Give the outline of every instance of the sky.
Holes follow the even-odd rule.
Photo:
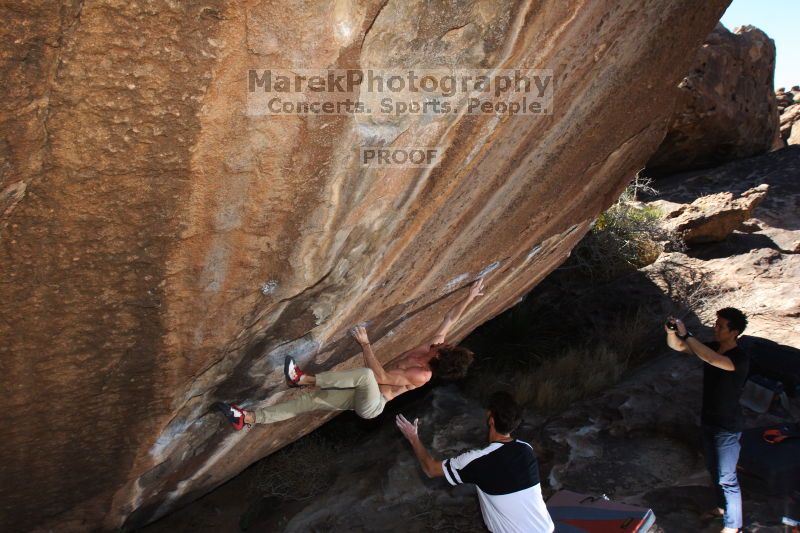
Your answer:
[[[800,85],[800,0],[733,0],[720,21],[732,32],[736,26],[751,25],[759,28],[775,41],[777,55],[774,82],[775,88],[782,87],[788,89],[794,85]]]

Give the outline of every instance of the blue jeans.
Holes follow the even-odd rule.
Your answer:
[[[727,528],[742,528],[742,513],[741,492],[736,472],[736,468],[741,447],[740,442],[741,432],[731,432],[718,427],[703,425],[702,430],[703,444],[707,468],[714,484],[718,508],[724,509],[723,525]]]

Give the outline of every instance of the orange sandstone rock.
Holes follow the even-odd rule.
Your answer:
[[[306,417],[233,435],[206,409],[215,400],[247,400],[250,406],[284,397],[279,363],[287,352],[314,370],[361,364],[358,349],[345,334],[351,324],[366,321],[380,358],[387,360],[424,339],[470,280],[484,273],[490,292],[458,324],[456,339],[506,308],[564,260],[598,213],[611,204],[663,138],[675,87],[689,67],[693,53],[717,21],[729,1],[548,0],[541,2],[470,0],[433,6],[427,2],[152,2],[24,0],[2,6],[0,142],[0,374],[3,379],[0,476],[0,529],[78,531],[139,526],[212,489],[255,461],[322,424],[326,417]],[[349,116],[255,116],[247,114],[246,83],[248,68],[344,68],[443,66],[471,69],[553,68],[555,89],[552,113],[544,116],[406,115],[381,119]],[[367,144],[438,146],[445,155],[433,168],[376,168],[359,166],[356,149]]]

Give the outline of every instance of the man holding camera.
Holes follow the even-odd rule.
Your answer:
[[[742,526],[742,513],[741,494],[736,471],[739,454],[743,418],[739,401],[749,370],[749,357],[737,344],[738,337],[747,326],[747,318],[739,309],[725,308],[717,311],[713,342],[703,343],[694,338],[681,320],[670,317],[665,324],[668,346],[675,350],[695,355],[703,361],[703,393],[701,425],[706,465],[715,486],[717,507],[710,513],[724,518],[722,533],[736,533]]]

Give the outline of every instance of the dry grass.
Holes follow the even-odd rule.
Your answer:
[[[534,408],[541,413],[550,413],[559,411],[571,404],[618,382],[628,367],[630,356],[623,353],[604,344],[572,348],[553,359],[543,362],[537,370],[528,374],[519,375],[513,382],[513,392],[518,400]]]
[[[338,447],[319,433],[312,433],[286,447],[258,463],[257,470],[251,489],[265,497],[277,497],[285,500],[298,501],[307,500],[324,492],[333,478]],[[313,465],[312,469],[306,466]]]
[[[482,356],[477,362],[467,385],[482,400],[498,388],[512,388],[519,400],[541,412],[550,413],[617,383],[629,367],[648,353],[653,335],[660,334],[661,318],[652,316],[632,302],[598,302],[588,298],[579,304],[569,289],[564,288],[525,298],[521,303],[484,326],[475,334],[475,351]],[[592,229],[576,247],[567,263],[551,275],[551,287],[592,288],[653,263],[667,246],[674,250],[682,247],[681,242],[662,228],[660,213],[637,202],[637,195],[655,193],[649,183],[637,177],[616,203],[596,220]],[[704,280],[692,280],[687,287],[677,287],[687,276],[678,276],[667,280],[688,303],[695,304],[709,295]]]
[[[640,307],[611,316],[588,316],[575,323],[576,315],[558,314],[551,305],[555,320],[549,321],[550,327],[522,327],[522,333],[515,332],[513,346],[508,346],[498,332],[510,333],[514,323],[494,326],[486,332],[488,342],[478,353],[482,356],[469,376],[466,390],[483,400],[497,389],[510,389],[518,401],[543,414],[551,414],[618,382],[631,365],[642,359],[650,347],[652,338],[660,331],[660,319],[655,319]],[[537,305],[529,304],[529,309],[523,313],[535,323]]]
[[[307,435],[263,459],[255,465],[256,473],[251,482],[250,493],[259,495],[264,498],[273,497],[289,501],[304,501],[324,493],[339,473],[340,461],[345,451],[353,449],[364,440],[370,430],[362,425],[357,417],[352,417],[340,417],[335,424],[325,424]]]
[[[432,498],[426,498],[416,501],[414,506],[418,511],[413,515],[406,517],[406,523],[414,525],[424,531],[471,533],[481,533],[486,532],[477,499],[466,502],[460,502],[449,505],[442,505],[442,502]]]

